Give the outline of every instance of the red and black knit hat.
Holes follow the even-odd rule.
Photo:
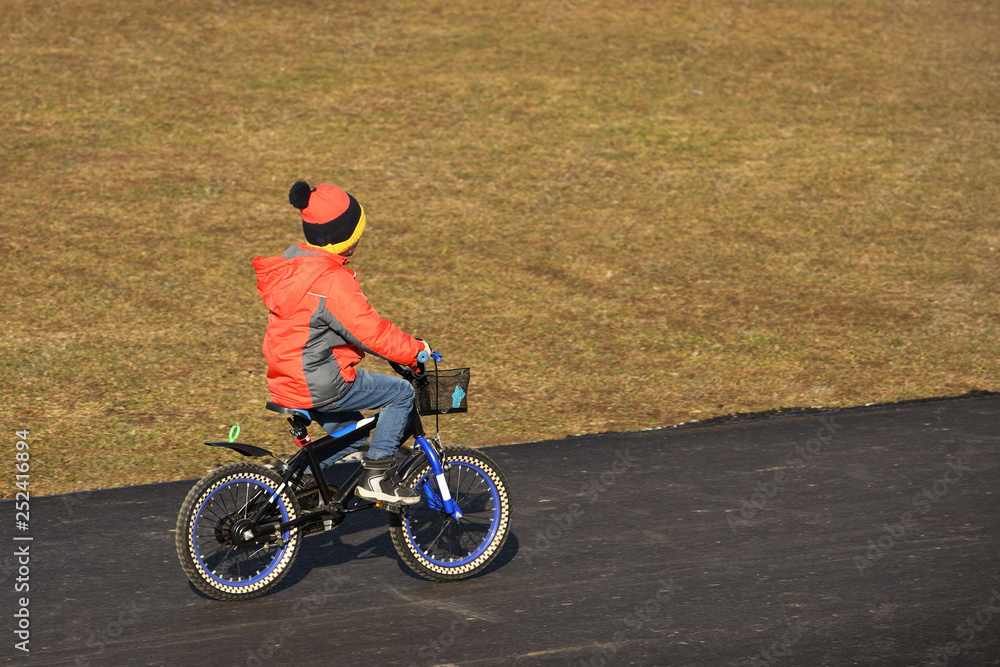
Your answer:
[[[311,245],[323,248],[337,254],[345,251],[356,243],[364,230],[365,222],[364,211],[354,197],[335,186],[322,184],[313,189],[304,181],[296,181],[289,191],[289,201],[291,205],[301,210],[304,234],[307,242]]]

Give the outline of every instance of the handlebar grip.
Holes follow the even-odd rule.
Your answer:
[[[433,351],[428,355],[427,350],[423,350],[418,353],[417,358],[418,363],[425,364],[428,360],[433,359],[437,362],[441,362],[444,356],[439,352]]]

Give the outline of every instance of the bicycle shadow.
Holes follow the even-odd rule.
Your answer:
[[[341,525],[328,532],[308,537],[304,539],[292,568],[283,580],[268,595],[293,587],[307,577],[313,569],[333,567],[360,560],[387,559],[395,561],[400,570],[415,581],[427,581],[406,567],[393,545],[389,532],[389,513],[377,508],[349,514]],[[519,549],[519,544],[513,529],[496,559],[482,572],[469,579],[475,579],[500,569],[513,560]],[[339,486],[346,480],[354,466],[334,466],[325,473],[328,483]]]
[[[395,561],[400,571],[416,581],[427,581],[406,567],[392,543],[389,533],[389,514],[380,510],[369,510],[349,517],[343,524],[329,532],[305,538],[293,567],[282,581],[270,594],[291,588],[306,578],[313,570],[339,566],[354,561],[383,559]],[[515,558],[519,550],[519,543],[513,530],[497,557],[484,571],[469,579],[475,579],[489,574],[505,566]]]

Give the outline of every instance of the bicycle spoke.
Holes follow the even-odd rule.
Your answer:
[[[462,555],[470,554],[477,549],[483,540],[484,535],[478,539],[472,536],[468,528],[459,524],[459,546],[463,546],[465,549],[465,554]],[[462,542],[462,536],[468,537],[469,542],[469,546],[465,548]]]
[[[250,483],[245,483],[241,486],[243,487],[245,502],[242,503],[237,510],[236,513],[241,518],[246,518],[246,511],[250,501]],[[236,499],[239,503],[240,493],[240,485],[234,485],[236,489]]]
[[[202,553],[206,553],[205,547],[210,546],[220,545],[217,539],[213,536],[206,538],[201,538],[205,541],[201,542],[200,543],[196,537],[196,546],[198,547],[198,551]]]
[[[486,489],[470,501],[466,501],[463,497],[463,507],[470,507],[475,504],[481,498],[485,495],[492,496],[489,489]]]
[[[231,494],[228,488],[227,489],[223,489],[215,493],[213,500],[217,502],[223,514],[222,518],[228,516],[232,513],[228,505],[226,496]]]
[[[221,515],[216,513],[215,508],[206,504],[202,512],[202,517],[204,518],[208,515],[213,516],[218,522],[225,518],[226,514],[225,513]]]
[[[466,521],[464,516],[460,524],[466,531],[478,531],[484,533],[488,532],[492,522],[486,521],[488,522],[473,520]]]
[[[447,530],[449,526],[447,522],[446,522],[433,540],[431,540],[428,546],[432,547],[437,544],[442,536]]]
[[[262,571],[272,560],[268,555],[269,545],[265,543],[249,548],[239,548],[232,544],[224,544],[220,539],[228,541],[231,537],[224,537],[217,531],[224,530],[227,535],[236,519],[249,517],[259,505],[259,501],[266,498],[270,491],[255,481],[240,480],[219,488],[203,504],[198,522],[193,528],[193,539],[195,547],[206,567],[221,581],[234,583],[251,579]],[[279,511],[277,516],[269,517],[277,521],[281,520]],[[224,521],[229,523],[223,529]]]
[[[456,541],[458,548],[457,550],[462,557],[472,552],[477,545],[473,542],[471,550],[465,547],[463,536],[466,536],[466,531],[460,524],[456,526],[455,534],[456,536]]]
[[[495,473],[493,465],[485,455],[480,464],[478,455],[470,451],[452,458],[443,458],[442,462],[448,465],[445,479],[455,505],[462,513],[462,518],[457,521],[442,509],[441,500],[425,492],[422,502],[403,513],[402,533],[394,533],[393,540],[399,552],[413,569],[426,578],[442,581],[467,578],[483,568],[497,555],[496,546],[506,539],[507,531],[501,522],[508,513],[506,499],[500,494],[505,492],[503,477]],[[421,489],[422,485],[433,484],[433,474],[429,467],[422,470],[420,477],[413,482],[414,488]],[[399,538],[409,549],[401,548]],[[411,559],[410,552],[417,558]]]
[[[473,526],[488,529],[492,524],[492,520],[488,518],[483,519],[475,517],[471,515],[463,515],[461,523],[464,525]]]
[[[251,502],[253,502],[259,495],[260,491],[255,495],[253,499],[250,498],[251,490],[251,483],[248,482],[245,484],[246,488],[246,501],[244,505],[237,511],[242,514],[241,518],[246,518],[249,513],[248,508]]]

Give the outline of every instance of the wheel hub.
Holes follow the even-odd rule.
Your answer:
[[[215,536],[218,542],[223,545],[228,545],[232,544],[232,534],[231,532],[235,517],[231,515],[225,517],[219,521],[215,528]]]
[[[256,527],[251,519],[239,519],[233,523],[230,532],[230,543],[235,546],[241,548],[247,548],[257,543],[259,535],[256,530]]]

